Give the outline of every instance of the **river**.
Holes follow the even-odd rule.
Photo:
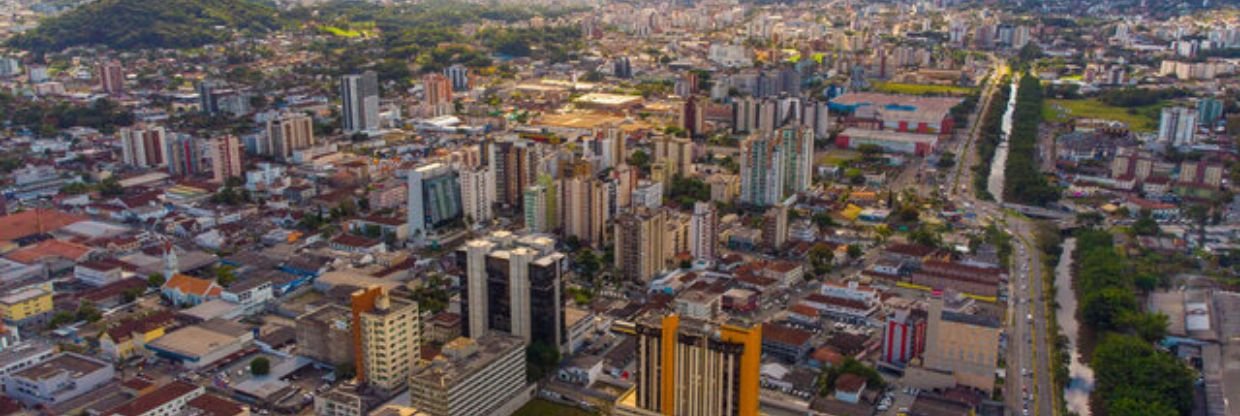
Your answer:
[[[1017,97],[1017,84],[1014,78],[1011,84],[1009,98],[1006,109],[1001,122],[1001,131],[1000,142],[996,149],[990,166],[990,170],[987,182],[987,191],[995,198],[996,202],[1002,204],[1003,200],[1004,173],[1006,165],[1006,160],[1008,153],[1008,139],[1012,130],[1014,113]]]
[[[1073,238],[1068,238],[1062,243],[1063,252],[1055,270],[1055,298],[1059,308],[1056,315],[1059,328],[1068,338],[1068,352],[1071,358],[1069,366],[1070,380],[1064,391],[1064,400],[1069,411],[1081,416],[1090,416],[1089,398],[1094,386],[1094,374],[1092,369],[1085,365],[1078,349],[1079,331],[1079,324],[1076,318],[1077,302],[1072,286],[1071,271],[1072,255],[1077,241]]]

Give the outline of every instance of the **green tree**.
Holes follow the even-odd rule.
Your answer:
[[[230,266],[220,266],[215,269],[215,273],[216,282],[221,286],[227,287],[237,280],[237,276],[235,274],[234,268]]]
[[[1136,299],[1132,292],[1118,287],[1107,287],[1095,292],[1088,293],[1081,303],[1082,317],[1085,322],[1092,327],[1101,330],[1115,330],[1121,328],[1122,317],[1135,311],[1137,307]]]
[[[107,197],[114,197],[122,195],[124,191],[118,180],[115,176],[110,176],[99,183],[98,189],[101,195]]]
[[[1105,335],[1094,351],[1091,364],[1095,372],[1095,391],[1104,407],[1109,403],[1118,403],[1126,407],[1125,399],[1144,401],[1149,409],[1158,409],[1164,406],[1182,415],[1190,414],[1193,406],[1193,372],[1174,356],[1156,349],[1149,343],[1137,337],[1117,334]],[[1111,411],[1107,414],[1126,414]]]
[[[630,165],[642,170],[644,172],[649,172],[651,160],[649,155],[644,150],[635,150],[627,159],[627,163]]]
[[[830,215],[826,212],[820,212],[813,215],[812,219],[817,226],[825,228],[832,227],[836,226],[836,224]]]
[[[270,374],[270,366],[271,364],[268,358],[260,356],[252,360],[249,365],[251,374],[258,376],[264,376]]]
[[[526,351],[527,375],[527,381],[535,381],[540,380],[553,373],[558,366],[560,361],[560,355],[558,349],[540,341],[532,341]]]
[[[162,287],[166,280],[164,276],[160,273],[151,273],[147,278],[147,283],[148,287],[157,288]]]
[[[816,244],[810,251],[808,255],[812,269],[814,275],[819,276],[827,275],[832,269],[834,258],[834,251],[825,244]]]
[[[863,254],[862,250],[860,246],[856,244],[851,244],[847,246],[847,253],[850,259],[855,259],[860,258]]]

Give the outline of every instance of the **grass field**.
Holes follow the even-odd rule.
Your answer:
[[[346,38],[355,38],[365,36],[369,37],[372,34],[370,30],[364,29],[360,30],[349,28],[343,28],[335,26],[326,25],[319,27],[324,31],[335,36]]]
[[[1111,106],[1094,99],[1074,100],[1047,99],[1043,107],[1043,120],[1058,122],[1066,122],[1074,118],[1091,118],[1113,120],[1126,123],[1134,131],[1143,132],[1156,131],[1158,122],[1157,117],[1162,106],[1158,104],[1131,109],[1120,107]]]
[[[875,91],[898,94],[919,95],[968,95],[977,91],[977,89],[972,87],[968,87],[944,85],[935,85],[882,82],[881,82],[876,82],[872,84]]]
[[[578,408],[557,403],[542,399],[534,399],[514,413],[513,416],[592,416],[593,414]]]

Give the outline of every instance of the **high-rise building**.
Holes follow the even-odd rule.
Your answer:
[[[137,126],[129,128],[122,128],[119,134],[122,148],[122,159],[125,164],[138,167],[161,167],[166,165],[167,161],[166,133],[163,127],[153,126]]]
[[[813,164],[813,132],[807,128],[789,126],[778,130],[771,134],[754,133],[741,142],[741,202],[763,206],[778,203],[788,196],[809,189],[812,182]]]
[[[453,110],[452,82],[446,76],[436,73],[431,73],[423,76],[423,83],[425,102],[432,110],[435,115],[440,115],[451,114]]]
[[[664,270],[666,261],[664,246],[665,242],[664,233],[666,229],[666,213],[660,209],[637,208],[632,212],[620,215],[615,222],[614,235],[614,251],[615,266],[622,278],[636,282],[648,282]]]
[[[806,100],[803,104],[803,110],[800,126],[807,128],[817,137],[825,138],[830,136],[830,118],[828,101]]]
[[[410,385],[410,401],[419,414],[436,416],[510,414],[514,409],[506,409],[505,406],[515,406],[526,401],[519,398],[526,384],[525,344],[520,338],[493,332],[475,339],[458,338],[445,344],[436,359],[419,364],[414,370]]]
[[[448,79],[453,91],[465,91],[469,89],[469,79],[468,68],[461,64],[455,64],[444,69],[444,74]]]
[[[201,162],[202,156],[198,140],[186,134],[174,134],[166,140],[166,149],[165,153],[168,157],[167,164],[169,174],[175,177],[195,175],[202,171],[202,166]]]
[[[1203,98],[1197,101],[1196,109],[1198,117],[1198,124],[1212,128],[1217,125],[1222,116],[1224,107],[1222,101],[1216,98]]]
[[[688,176],[693,174],[693,144],[690,139],[677,137],[670,135],[662,135],[652,139],[654,146],[652,158],[655,162],[664,162],[665,174],[669,179],[676,176]]]
[[[516,209],[523,206],[525,189],[533,183],[535,169],[533,154],[534,142],[513,137],[484,142],[482,153],[486,160],[486,164],[493,169],[496,180],[496,200],[503,207],[509,209]]]
[[[1182,146],[1194,144],[1196,131],[1197,115],[1194,109],[1183,107],[1164,107],[1161,112],[1158,136],[1158,141],[1177,148]]]
[[[464,166],[459,170],[460,178],[461,200],[465,217],[468,223],[481,224],[489,223],[493,218],[493,206],[495,202],[495,178],[490,166]]]
[[[561,194],[559,201],[561,208],[560,218],[564,237],[574,236],[585,245],[599,247],[605,242],[610,213],[608,207],[608,197],[606,189],[602,181],[590,175],[577,175],[562,180],[559,187]]]
[[[942,295],[937,291],[930,301],[928,317],[924,366],[929,369],[953,375],[954,384],[972,387],[988,393],[993,390],[999,352],[1001,327],[998,318],[944,311]]]
[[[718,241],[718,214],[712,202],[697,201],[694,205],[693,213],[690,220],[690,249],[692,256],[696,259],[710,260],[716,258]]]
[[[484,238],[469,241],[455,253],[457,264],[466,274],[461,296],[462,336],[477,338],[490,331],[500,331],[519,337],[528,342],[538,342],[556,349],[565,342],[565,327],[562,291],[562,280],[566,271],[566,255],[555,250],[555,239],[535,234],[519,237],[506,231],[496,231]]]
[[[408,188],[407,220],[411,240],[422,242],[436,230],[462,219],[461,191],[457,172],[446,165],[439,163],[430,163],[406,172]]]
[[[124,71],[119,61],[113,60],[108,60],[99,63],[98,69],[101,87],[104,93],[112,95],[119,95],[123,93],[124,85]]]
[[[913,358],[921,356],[925,350],[926,334],[926,312],[919,309],[904,308],[897,309],[888,316],[883,331],[883,349],[879,359],[887,363],[901,366],[910,362]]]
[[[281,160],[291,159],[293,151],[312,147],[316,144],[312,119],[308,115],[297,113],[284,113],[267,121],[266,130],[266,139],[256,153],[272,156]]]
[[[374,71],[366,71],[361,74],[344,75],[341,79],[341,95],[342,103],[341,116],[343,127],[343,131],[347,134],[376,131],[379,127],[379,91],[377,75]]]
[[[531,232],[549,232],[551,227],[548,222],[549,198],[549,191],[546,186],[540,185],[531,185],[526,188],[523,194],[523,201],[522,206],[525,229]]]
[[[682,104],[680,116],[680,127],[686,131],[691,138],[705,133],[706,104],[705,100],[695,97],[688,97]]]
[[[777,251],[783,248],[788,239],[789,232],[788,225],[788,215],[789,207],[783,203],[778,203],[767,209],[763,216],[762,233],[763,244],[768,248]]]
[[[637,367],[635,395],[621,398],[617,414],[717,415],[754,416],[759,415],[759,395],[762,347],[762,326],[747,327],[684,317],[675,314],[663,316],[644,315],[637,323],[618,322],[619,330],[633,333],[637,339]]]
[[[355,370],[358,379],[372,386],[389,392],[397,390],[408,382],[412,370],[420,358],[421,330],[419,307],[416,302],[393,296],[385,288],[375,286],[357,291],[351,295],[351,305]]]
[[[212,161],[212,166],[213,182],[218,183],[224,183],[228,178],[241,176],[245,173],[242,169],[241,142],[236,136],[230,135],[226,135],[212,139],[209,143],[209,156]]]
[[[613,75],[618,78],[624,79],[628,79],[633,77],[630,59],[626,56],[622,56],[614,59],[613,62]]]

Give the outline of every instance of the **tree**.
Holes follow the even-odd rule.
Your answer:
[[[813,215],[812,219],[817,226],[825,228],[834,227],[836,224],[832,218],[828,213],[824,212],[820,212]]]
[[[558,349],[543,342],[539,341],[532,341],[526,351],[527,375],[527,381],[535,381],[540,380],[553,372],[558,366],[560,361],[560,357]]]
[[[164,276],[160,273],[152,273],[148,275],[147,282],[148,287],[157,288],[162,287],[166,280]]]
[[[102,319],[102,313],[92,302],[84,301],[79,306],[76,312],[76,319],[81,321],[96,322]]]
[[[1145,402],[1145,406],[1154,409],[1164,407],[1175,410],[1172,414],[1189,414],[1193,406],[1193,384],[1195,377],[1192,371],[1174,356],[1158,350],[1149,343],[1135,336],[1115,334],[1108,334],[1095,348],[1091,362],[1096,377],[1095,392],[1109,414],[1121,414],[1108,407],[1115,403],[1125,407],[1130,406],[1125,400],[1136,400]],[[1152,414],[1167,414],[1161,412]]]
[[[847,253],[850,259],[856,259],[862,256],[863,252],[860,246],[856,244],[851,244],[847,246]]]
[[[577,270],[580,276],[587,278],[593,278],[602,266],[599,257],[590,248],[586,247],[577,251],[574,257],[574,262],[577,267]]]
[[[227,287],[237,280],[233,267],[229,266],[220,266],[215,269],[215,276],[217,283],[221,286]]]
[[[98,188],[101,195],[107,197],[114,197],[122,195],[124,191],[118,180],[115,176],[110,176],[100,182]]]
[[[340,363],[335,366],[335,376],[337,380],[344,380],[353,379],[356,375],[356,370],[355,366],[351,363]]]
[[[1166,337],[1169,321],[1167,315],[1161,313],[1139,312],[1133,312],[1120,317],[1125,326],[1131,327],[1137,336],[1146,341],[1151,343],[1160,341]]]
[[[812,248],[808,254],[814,275],[821,276],[830,272],[832,268],[832,264],[834,260],[834,251],[829,248],[826,244],[817,244]]]
[[[252,360],[249,365],[251,374],[258,376],[264,376],[270,374],[270,362],[268,358],[261,356]]]
[[[1159,226],[1152,216],[1152,213],[1147,209],[1142,209],[1139,213],[1139,218],[1132,224],[1132,229],[1135,234],[1143,236],[1148,236],[1157,235],[1160,231]]]
[[[647,153],[641,150],[634,151],[628,158],[626,162],[630,165],[638,168],[645,172],[649,171],[651,162],[650,157]]]
[[[1121,328],[1122,318],[1136,310],[1137,304],[1135,297],[1132,292],[1118,287],[1107,287],[1095,292],[1087,293],[1081,303],[1082,317],[1085,322],[1092,327],[1099,330],[1115,330]]]

